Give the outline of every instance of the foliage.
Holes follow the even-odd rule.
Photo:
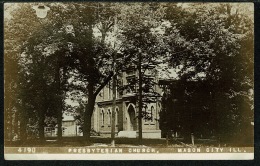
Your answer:
[[[164,13],[164,8],[156,3],[137,3],[125,5],[118,17],[121,21],[120,28],[121,34],[120,39],[123,47],[121,51],[125,57],[129,57],[129,61],[132,63],[128,63],[124,66],[123,71],[130,72],[138,73],[138,66],[141,65],[141,78],[136,76],[127,79],[128,83],[121,88],[121,90],[132,93],[138,95],[140,80],[142,87],[142,108],[147,107],[147,104],[156,102],[160,95],[155,91],[156,81],[157,81],[156,74],[156,67],[158,64],[160,59],[164,57],[165,50],[163,46],[164,44],[162,39],[160,33],[155,32],[155,29],[158,28],[163,21],[161,19]],[[149,119],[152,117],[144,110],[141,115],[143,119]]]
[[[193,82],[195,86],[189,89],[189,83],[185,84],[185,87],[183,91],[185,96],[190,99],[187,104],[182,103],[186,111],[191,110],[197,114],[205,115],[205,110],[209,116],[210,121],[203,123],[208,125],[212,133],[221,140],[234,140],[234,138],[249,130],[253,115],[252,104],[253,74],[253,33],[252,14],[247,12],[239,13],[239,6],[230,4],[212,5],[213,6],[198,4],[191,5],[192,9],[188,7],[183,9],[175,6],[177,12],[169,13],[173,10],[169,11],[167,17],[173,26],[167,29],[167,35],[166,39],[169,44],[169,48],[173,45],[171,60],[171,65],[175,66],[179,66],[180,70],[178,74],[180,81]],[[197,123],[196,119],[204,119],[202,115],[194,118],[190,125],[191,130],[194,130],[194,125],[199,126],[203,126]],[[199,88],[200,83],[203,82],[203,86]],[[204,102],[199,104],[198,99]],[[201,94],[205,96],[203,101]],[[246,135],[250,137],[252,133]],[[176,92],[171,91],[172,95]],[[185,16],[185,19],[179,20]],[[174,40],[177,36],[178,40]]]
[[[171,3],[68,3],[49,3],[50,10],[46,18],[42,20],[37,18],[32,8],[33,4],[19,4],[15,10],[11,13],[12,17],[5,19],[5,56],[4,60],[5,84],[5,130],[13,132],[13,116],[18,112],[23,127],[28,124],[41,126],[42,133],[45,117],[60,118],[63,110],[78,112],[81,117],[77,117],[83,127],[84,137],[89,138],[91,129],[91,118],[95,103],[96,97],[114,76],[119,75],[124,71],[141,67],[141,73],[142,79],[135,78],[130,81],[128,86],[122,88],[123,90],[128,89],[141,82],[135,90],[142,87],[142,106],[157,99],[159,95],[153,90],[158,78],[152,79],[146,75],[149,72],[156,75],[156,69],[166,63],[164,72],[171,68],[177,68],[178,81],[169,86],[170,93],[165,93],[162,103],[164,107],[161,113],[160,125],[162,129],[183,131],[189,133],[194,132],[196,136],[203,135],[215,135],[221,139],[232,138],[243,134],[250,126],[253,116],[252,100],[253,78],[253,25],[252,14],[241,5],[225,3],[218,4],[202,3],[182,5]],[[80,104],[75,109],[65,103],[70,97]],[[46,123],[55,122],[46,118]],[[200,129],[202,133],[195,133]],[[57,123],[62,121],[58,118]],[[195,119],[200,119],[198,123]],[[250,5],[245,7],[249,9]]]

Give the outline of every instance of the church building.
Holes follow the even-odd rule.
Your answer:
[[[116,98],[115,126],[116,124],[116,137],[127,137],[134,138],[138,137],[138,81],[136,81],[138,78],[138,72],[135,66],[125,69],[121,75],[117,77],[121,85],[117,87],[128,87],[122,90],[117,89]],[[111,137],[112,109],[113,100],[112,85],[112,80],[100,93],[97,97],[96,102],[95,108],[92,117],[92,129],[97,132],[104,137]],[[160,95],[154,96],[149,97],[148,93],[143,92],[143,98],[150,101],[148,103],[144,101],[143,114],[147,115],[147,118],[143,118],[142,123],[142,130],[143,138],[161,138],[161,131],[159,128],[159,113],[161,109],[160,99]],[[158,94],[163,93],[158,84],[159,79],[156,73],[155,67],[150,66],[143,75],[142,79],[143,79],[149,82],[155,82],[152,86],[152,91]],[[153,98],[151,101],[149,98]],[[146,93],[148,96],[146,98]]]

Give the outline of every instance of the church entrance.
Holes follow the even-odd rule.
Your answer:
[[[136,119],[135,110],[133,106],[131,104],[128,109],[128,113],[129,117],[128,122],[128,131],[136,131],[137,130],[137,126]]]

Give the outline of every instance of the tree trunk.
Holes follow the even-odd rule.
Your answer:
[[[83,134],[85,141],[89,141],[90,139],[91,123],[91,114],[89,110],[91,109],[91,105],[90,107],[91,104],[88,104],[84,114],[84,123],[83,130]]]
[[[101,40],[101,44],[104,44],[105,39],[106,35],[106,33],[107,32],[103,31],[102,31],[101,35],[102,33]]]
[[[27,112],[24,110],[23,109],[20,115],[20,139],[23,143],[24,142],[27,140],[27,122],[28,124]]]
[[[63,133],[62,128],[62,109],[59,105],[58,109],[59,109],[57,113],[57,122],[58,126],[57,137],[59,138],[56,138],[60,141],[62,138],[62,131]],[[60,100],[59,103],[60,105]]]
[[[141,71],[142,73],[142,69],[141,65],[142,61],[141,53],[139,53],[139,62],[138,66],[139,80],[139,98],[138,102],[139,100],[138,106],[139,110],[138,111],[138,120],[139,136],[139,144],[142,145],[142,75]]]
[[[58,107],[57,105],[57,123],[58,129],[57,136],[59,141],[61,141],[62,137],[62,131],[63,133],[62,126],[62,94],[61,90],[60,75],[60,68],[59,59],[57,59],[56,76],[55,74],[57,92],[56,93],[58,102],[57,100]]]
[[[84,120],[83,133],[84,139],[87,141],[89,141],[90,137],[91,125],[91,117],[94,109],[95,99],[94,102],[89,102],[87,105],[86,109],[84,113]]]
[[[115,121],[116,105],[116,77],[114,74],[113,79],[113,99],[112,112],[112,116],[111,131],[111,146],[115,146]],[[114,65],[114,62],[113,63]]]
[[[18,132],[18,112],[15,112],[14,117],[15,115],[14,120],[14,131],[15,135],[19,135]]]
[[[40,108],[39,113],[39,118],[38,116],[39,120],[39,137],[40,141],[44,141],[45,140],[44,127],[44,121],[45,117],[44,112],[42,108]]]
[[[169,143],[169,130],[167,130],[166,135],[166,147],[168,147]]]
[[[95,102],[95,98],[96,98],[93,92],[94,92],[94,87],[92,83],[90,81],[87,88],[88,90],[88,102],[86,106],[86,109],[84,113],[84,121],[83,130],[83,134],[85,141],[89,141],[90,139],[91,123],[91,117],[93,113]]]
[[[22,143],[25,142],[26,142],[27,138],[27,131],[26,130],[27,126],[27,122],[24,121],[26,120],[22,120],[20,123],[20,131],[21,135],[20,133],[20,139]]]

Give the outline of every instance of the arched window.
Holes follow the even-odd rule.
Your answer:
[[[118,121],[119,117],[118,119],[119,114],[119,110],[120,109],[116,108],[115,117],[115,124],[116,126],[120,123]]]
[[[101,113],[101,125],[104,126],[104,110],[102,110]]]
[[[108,115],[108,124],[110,127],[111,123],[111,112],[109,108],[107,113]]]
[[[159,102],[158,105],[159,111],[161,108],[161,104]]]
[[[91,121],[95,123],[95,110],[96,108],[94,106],[93,112],[91,117]]]
[[[111,86],[112,84],[110,80],[108,83],[108,92],[107,96],[108,98],[106,99],[111,99],[112,97],[112,88],[111,90],[112,87]]]
[[[147,105],[145,106],[144,106],[143,110],[145,121],[145,122],[149,121],[146,119],[150,116],[148,116],[147,107],[148,109]]]
[[[151,122],[153,122],[154,118],[154,107],[152,105],[151,110]]]

